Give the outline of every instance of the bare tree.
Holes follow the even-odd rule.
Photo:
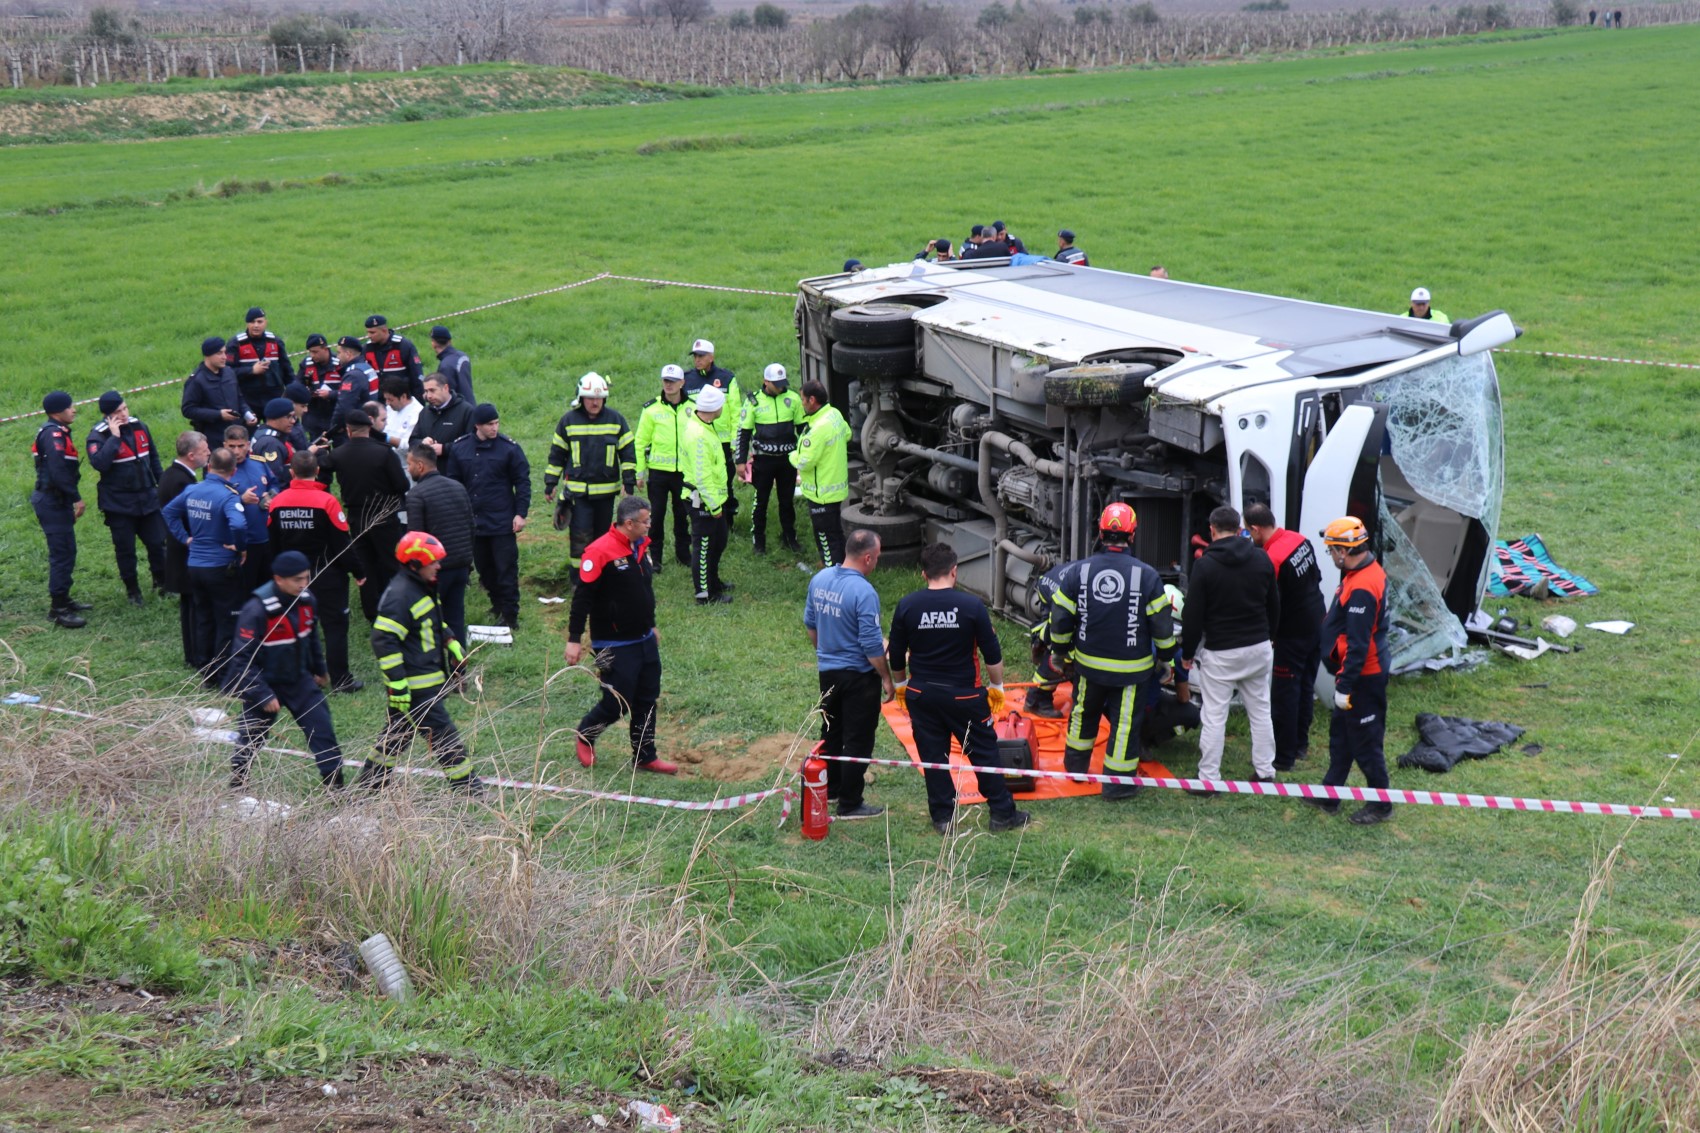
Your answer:
[[[939,10],[921,0],[889,0],[881,10],[877,41],[891,52],[900,75],[908,75],[920,50],[935,33],[939,22]]]
[[[660,18],[659,4],[655,0],[624,0],[622,10],[625,16],[639,27],[646,28],[653,26]]]
[[[1028,71],[1037,70],[1047,59],[1051,37],[1061,22],[1054,8],[1035,0],[1016,13],[1006,28],[1006,41]]]
[[[954,7],[946,7],[938,9],[938,21],[930,41],[946,73],[950,75],[964,74],[970,70],[974,54],[974,37],[965,10]]]
[[[429,56],[442,63],[470,63],[496,61],[537,61],[541,34],[545,23],[544,0],[393,0],[385,6],[388,21],[420,40]]]
[[[876,43],[876,34],[881,23],[880,11],[868,4],[859,4],[848,12],[832,19],[811,24],[809,30],[811,39],[819,52],[834,63],[844,79],[855,79],[862,75],[868,53]]]
[[[712,0],[651,0],[661,17],[670,23],[675,33],[688,24],[701,23],[713,14]]]

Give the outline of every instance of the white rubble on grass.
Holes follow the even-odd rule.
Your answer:
[[[1624,635],[1635,626],[1635,623],[1622,620],[1611,620],[1598,622],[1588,623],[1586,627],[1618,635]]]
[[[194,723],[204,728],[213,728],[229,719],[228,712],[215,708],[205,707],[191,709],[189,714]]]
[[[467,625],[469,643],[480,644],[480,643],[510,645],[514,642],[512,632],[508,627],[501,625],[492,626],[486,625]]]
[[[287,804],[274,800],[263,800],[250,796],[246,796],[231,803],[222,804],[219,809],[223,813],[230,813],[240,820],[249,821],[258,818],[279,821],[287,819],[292,812],[292,808]]]

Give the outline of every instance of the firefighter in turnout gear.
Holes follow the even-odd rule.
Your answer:
[[[684,373],[680,366],[669,364],[661,368],[662,393],[642,408],[636,432],[636,477],[639,490],[646,490],[652,505],[650,558],[656,575],[662,572],[670,507],[672,514],[672,532],[675,560],[681,565],[690,566],[689,506],[682,490],[681,454],[686,420],[694,410],[694,403],[683,395]]]
[[[1132,506],[1119,502],[1106,506],[1099,521],[1102,550],[1065,568],[1052,599],[1050,635],[1058,670],[1071,660],[1079,677],[1065,744],[1065,770],[1076,773],[1088,771],[1101,717],[1108,717],[1111,729],[1104,764],[1106,774],[1136,775],[1140,750],[1141,698],[1156,665],[1167,663],[1177,651],[1169,597],[1156,570],[1133,555],[1130,544],[1138,523]],[[1106,784],[1101,792],[1106,800],[1125,799],[1138,793],[1137,784]]]
[[[324,786],[334,789],[342,786],[341,755],[326,697],[329,675],[317,632],[317,607],[309,586],[313,564],[302,551],[284,551],[272,560],[273,579],[255,590],[238,617],[229,692],[243,701],[239,745],[232,757],[231,787],[244,787],[249,766],[282,709],[287,708],[302,729]]]
[[[802,397],[789,390],[787,371],[783,364],[773,363],[764,368],[762,388],[746,397],[741,407],[736,456],[745,478],[754,484],[753,549],[758,556],[766,553],[766,520],[769,495],[776,496],[783,546],[795,555],[801,553],[795,530],[794,493],[798,474],[789,457],[797,447],[797,433],[804,420]]]
[[[74,524],[84,514],[85,504],[79,492],[80,454],[69,429],[77,413],[70,394],[55,390],[44,397],[41,405],[48,418],[36,435],[32,448],[36,474],[35,485],[30,501],[47,542],[51,621],[63,628],[82,628],[87,622],[79,614],[91,606],[71,600],[70,593],[77,552]]]
[[[637,472],[634,435],[624,416],[606,405],[610,387],[602,376],[591,371],[580,378],[575,402],[559,420],[544,473],[545,501],[554,501],[558,484],[562,490],[555,509],[555,528],[570,531],[569,566],[576,571],[587,546],[612,526],[616,501],[622,493],[630,496],[635,490]]]
[[[139,539],[144,545],[153,587],[159,591],[166,578],[167,533],[161,515],[158,488],[163,472],[151,433],[141,420],[130,415],[122,393],[107,390],[98,401],[102,419],[90,432],[86,443],[89,465],[100,473],[97,502],[112,539],[117,566],[131,604],[143,605],[135,543]]]
[[[845,540],[840,512],[842,504],[848,497],[848,443],[852,432],[839,410],[828,403],[826,389],[820,382],[808,381],[801,389],[805,417],[797,445],[788,458],[797,471],[799,487],[807,503],[818,550],[826,567],[837,565],[843,560]]]
[[[1354,762],[1360,768],[1369,787],[1385,789],[1390,785],[1383,747],[1386,726],[1389,611],[1386,574],[1370,548],[1368,531],[1360,520],[1349,515],[1331,522],[1322,534],[1326,551],[1342,575],[1321,631],[1325,667],[1336,677],[1329,740],[1329,768],[1322,781],[1325,786],[1344,786]],[[1392,803],[1371,801],[1350,816],[1351,823],[1370,826],[1392,818]],[[1305,799],[1330,814],[1340,809],[1337,800]]]
[[[380,788],[406,751],[415,732],[422,729],[451,786],[479,793],[482,787],[463,742],[444,704],[452,676],[464,663],[464,652],[445,622],[436,596],[436,578],[447,552],[440,541],[425,532],[410,531],[396,545],[395,558],[401,566],[381,597],[370,639],[388,689],[388,717],[374,753],[360,775],[359,785]]]

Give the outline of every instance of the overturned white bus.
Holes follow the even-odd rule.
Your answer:
[[[1461,620],[1476,608],[1486,582],[1502,497],[1504,463],[1500,397],[1490,350],[1521,333],[1501,311],[1451,325],[1297,300],[1042,261],[907,263],[802,281],[796,312],[803,378],[821,381],[853,427],[850,500],[843,524],[880,532],[889,562],[917,553],[922,542],[948,539],[960,555],[959,582],[1008,616],[1029,621],[1040,611],[1034,581],[1051,564],[1088,554],[1102,506],[1123,499],[1139,513],[1135,552],[1182,588],[1206,517],[1216,505],[1268,502],[1280,522],[1313,538],[1330,591],[1333,569],[1317,538],[1326,521],[1347,513],[1364,519],[1391,581],[1395,667],[1450,654],[1466,641]]]

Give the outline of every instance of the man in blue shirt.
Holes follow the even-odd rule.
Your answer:
[[[879,596],[868,579],[880,556],[880,541],[876,534],[860,528],[846,538],[844,563],[821,570],[810,580],[803,621],[817,653],[823,722],[821,736],[824,756],[872,757],[881,704],[895,695],[881,631]],[[838,819],[872,818],[884,812],[884,808],[863,804],[866,764],[828,759],[828,798],[836,801]]]
[[[206,676],[208,684],[217,685],[229,657],[236,623],[247,593],[242,583],[242,564],[247,544],[249,527],[237,488],[230,482],[236,460],[228,449],[220,448],[209,456],[206,478],[167,502],[161,513],[172,536],[188,547],[188,573],[194,609],[197,656],[209,658]]]
[[[225,429],[223,447],[231,453],[235,462],[230,479],[237,490],[249,521],[247,553],[243,562],[244,604],[247,594],[271,580],[269,538],[267,518],[270,501],[282,487],[271,465],[252,458],[249,431],[245,426],[235,425]]]

